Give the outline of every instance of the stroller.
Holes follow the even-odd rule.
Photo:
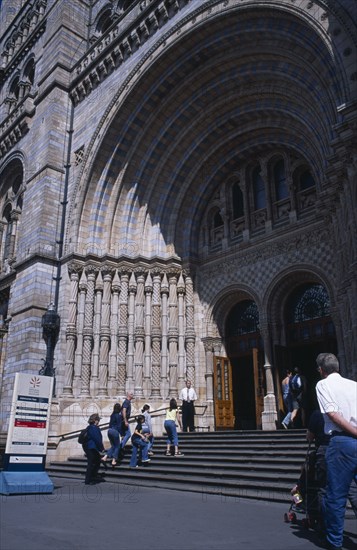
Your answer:
[[[318,472],[316,466],[316,450],[311,450],[309,445],[304,463],[301,470],[301,474],[297,484],[291,489],[292,502],[287,513],[284,514],[284,521],[287,523],[300,524],[306,528],[319,529],[322,523],[320,511],[319,494],[320,485]],[[302,515],[301,519],[297,518]]]

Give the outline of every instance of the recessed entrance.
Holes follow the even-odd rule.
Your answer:
[[[231,360],[232,370],[233,403],[234,415],[235,419],[234,428],[240,430],[249,430],[257,428],[256,419],[255,388],[254,383],[253,360],[253,356],[244,356],[246,357],[234,358]]]
[[[263,409],[264,389],[264,381],[262,359],[262,354],[258,351],[262,347],[259,329],[259,317],[256,305],[252,300],[243,300],[234,306],[228,316],[226,324],[226,334],[225,345],[227,353],[227,358],[215,357],[215,409],[216,429],[227,429],[248,430],[260,429],[262,424],[261,418]]]
[[[287,347],[275,346],[275,363],[278,367],[277,372],[279,377],[276,381],[276,385],[280,394],[280,382],[285,376],[286,368],[292,369],[297,366],[306,380],[307,389],[306,394],[306,424],[312,411],[318,408],[315,389],[317,383],[320,378],[316,366],[316,358],[319,353],[328,352],[337,354],[337,344],[334,326],[330,314],[330,304],[327,292],[323,285],[315,283],[300,285],[290,296],[287,302],[285,311],[287,342]],[[295,427],[302,427],[301,418],[297,417]],[[281,418],[284,413],[280,396],[279,402],[281,414]]]

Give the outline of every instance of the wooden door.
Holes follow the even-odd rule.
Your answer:
[[[265,390],[264,375],[264,371],[262,363],[262,360],[259,356],[258,349],[254,348],[252,351],[253,368],[254,378],[255,404],[256,423],[256,427],[261,429],[262,425],[262,413],[264,409],[264,398]]]
[[[228,358],[222,357],[214,357],[214,393],[216,429],[234,429],[234,423],[233,400],[232,383],[232,369]]]

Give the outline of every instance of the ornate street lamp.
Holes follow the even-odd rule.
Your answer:
[[[57,312],[53,303],[51,303],[48,308],[47,312],[42,317],[42,321],[43,337],[46,343],[47,348],[46,355],[43,366],[38,373],[41,375],[54,377],[53,391],[53,395],[55,395],[55,369],[53,366],[54,356],[54,352],[59,333],[60,325],[60,317]]]

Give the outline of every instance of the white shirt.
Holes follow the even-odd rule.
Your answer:
[[[195,391],[192,387],[188,388],[186,387],[182,389],[180,393],[179,399],[183,401],[195,401],[197,398],[197,396]]]
[[[341,431],[341,429],[328,417],[326,413],[337,412],[341,414],[343,418],[355,426],[357,426],[357,382],[344,378],[339,373],[334,372],[326,378],[319,381],[316,386],[316,393],[320,409],[323,414],[325,425],[324,429],[325,433],[329,434],[333,431]]]

